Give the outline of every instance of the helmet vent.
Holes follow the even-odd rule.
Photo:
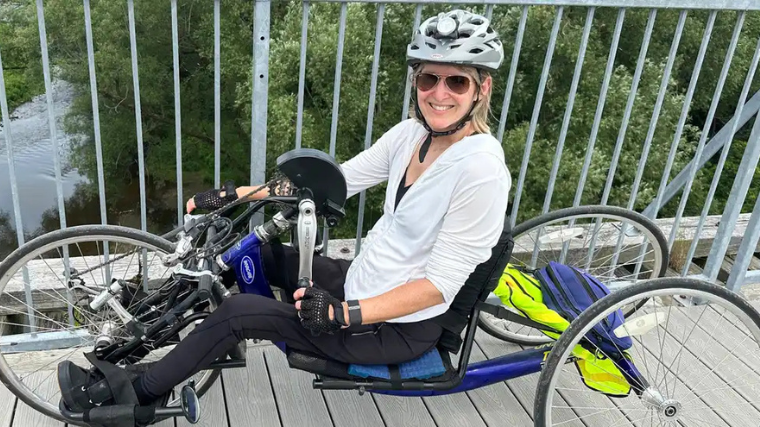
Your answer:
[[[469,53],[475,54],[482,53],[483,51],[482,49],[478,48],[474,48],[469,51]]]
[[[434,49],[436,49],[436,45],[428,42],[426,42],[426,44],[429,48]]]
[[[460,47],[462,45],[456,44],[458,45],[452,45],[448,48],[452,49]]]
[[[412,50],[419,50],[419,46],[415,44],[413,45],[411,45],[410,48]]]

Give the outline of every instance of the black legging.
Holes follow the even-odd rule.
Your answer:
[[[423,354],[434,346],[441,334],[441,327],[429,320],[413,323],[386,323],[353,326],[334,333],[315,336],[301,325],[293,302],[281,302],[257,295],[247,294],[237,294],[226,300],[170,352],[135,381],[135,388],[142,403],[147,403],[163,395],[175,386],[206,367],[244,339],[259,339],[285,342],[289,347],[346,363],[373,364],[392,364],[411,360]],[[343,285],[349,262],[322,257],[314,257],[313,280],[316,285],[321,287],[340,300],[344,299]],[[296,288],[295,280],[274,281],[283,276],[276,273],[274,257],[269,247],[265,247],[263,254],[265,274],[270,282],[282,287],[290,297]],[[298,270],[298,255],[291,247],[284,247],[284,253],[281,258],[288,272],[286,277],[295,278]]]

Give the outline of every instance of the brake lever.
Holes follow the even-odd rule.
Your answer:
[[[164,266],[169,267],[177,265],[182,260],[193,250],[193,240],[198,237],[200,232],[196,226],[205,219],[206,215],[200,215],[184,214],[184,223],[177,235],[180,236],[175,248],[174,252],[161,258]]]

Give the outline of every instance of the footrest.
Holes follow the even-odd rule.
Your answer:
[[[413,360],[396,365],[370,365],[350,364],[348,371],[350,375],[363,378],[377,378],[389,380],[404,379],[427,379],[443,375],[446,371],[442,358],[438,349],[434,348],[417,358]]]

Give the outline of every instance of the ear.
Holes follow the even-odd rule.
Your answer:
[[[490,94],[492,82],[492,78],[489,74],[485,79],[480,86],[480,96],[482,97],[487,95]]]

